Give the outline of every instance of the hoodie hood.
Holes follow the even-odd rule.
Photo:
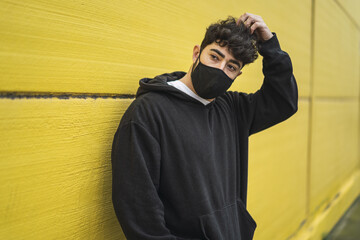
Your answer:
[[[186,72],[180,71],[174,71],[176,72],[169,73],[165,73],[157,76],[153,78],[144,78],[140,79],[139,83],[139,87],[136,94],[136,98],[137,98],[142,95],[152,91],[163,92],[167,94],[170,94],[184,100],[185,101],[189,101],[193,102],[200,103],[200,102],[187,94],[176,88],[172,86],[167,84],[167,82],[178,80],[185,76]],[[208,104],[210,106],[215,101],[213,101]]]

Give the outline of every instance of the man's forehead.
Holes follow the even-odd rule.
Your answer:
[[[218,44],[219,43],[214,42],[206,46],[206,48],[211,49],[211,48],[215,48],[220,50],[230,56],[233,57],[229,50],[227,46],[225,46],[223,47]]]

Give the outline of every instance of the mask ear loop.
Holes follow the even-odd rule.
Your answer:
[[[194,68],[198,60],[200,61],[200,57],[202,49],[201,51],[200,49],[199,55],[192,67],[192,73],[194,70]]]

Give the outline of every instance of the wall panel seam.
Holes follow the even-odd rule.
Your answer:
[[[123,94],[101,93],[80,93],[58,92],[54,93],[44,92],[0,92],[0,99],[3,98],[7,99],[26,98],[56,98],[60,99],[79,98],[87,99],[88,98],[94,98],[94,99],[98,98],[109,99],[109,98],[114,99],[134,99],[136,95],[132,94]]]
[[[309,87],[310,89],[309,94],[308,127],[308,141],[307,164],[306,187],[305,212],[307,216],[309,215],[310,211],[310,198],[311,176],[311,164],[312,142],[312,119],[313,105],[314,97],[313,93],[314,83],[314,54],[315,28],[315,4],[316,4],[315,0],[311,0],[311,10],[310,43],[310,82]]]

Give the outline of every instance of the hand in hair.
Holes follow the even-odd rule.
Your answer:
[[[256,15],[249,13],[244,13],[244,14],[240,16],[236,23],[239,24],[241,20],[245,25],[248,29],[250,26],[250,31],[252,35],[255,31],[255,33],[258,37],[260,41],[265,41],[270,39],[273,35],[272,33],[265,23],[261,16]]]

